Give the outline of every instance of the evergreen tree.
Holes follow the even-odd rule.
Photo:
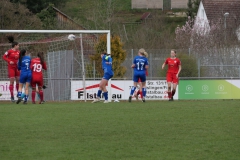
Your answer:
[[[113,64],[112,65],[114,73],[114,78],[123,78],[123,77],[126,72],[126,67],[120,65],[124,62],[124,61],[126,57],[126,52],[123,48],[123,44],[119,36],[114,35],[114,36],[111,37],[111,56],[113,60]],[[98,66],[99,66],[97,69],[99,73],[103,74],[103,71],[101,67],[101,59],[100,57],[101,53],[107,50],[107,36],[105,35],[99,37],[99,41],[96,45],[95,48],[96,52],[91,58],[92,61],[95,61],[97,67]]]
[[[56,29],[57,27],[56,17],[56,13],[53,8],[54,5],[53,4],[49,4],[48,8],[43,10],[39,13],[36,15],[41,19],[42,23],[42,27],[47,30],[52,29]]]
[[[200,0],[188,0],[188,5],[187,3],[188,8],[186,13],[188,17],[191,17],[189,18],[194,19],[197,14],[200,2]]]

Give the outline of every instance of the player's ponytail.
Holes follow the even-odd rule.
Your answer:
[[[145,50],[144,55],[147,59],[148,55],[148,54]]]
[[[44,53],[42,52],[38,52],[37,56],[39,57],[42,65],[44,64]]]
[[[14,48],[17,44],[18,46],[18,42],[14,41],[14,37],[12,36],[7,36],[7,37],[9,41],[9,43],[12,43],[12,48]]]
[[[20,64],[22,61],[22,57],[25,56],[26,52],[26,49],[22,49],[20,52],[19,61]]]

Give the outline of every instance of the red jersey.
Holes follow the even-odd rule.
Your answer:
[[[20,51],[19,50],[15,50],[11,49],[6,52],[5,53],[3,56],[3,59],[8,63],[8,67],[17,67],[17,65],[19,58]],[[14,64],[10,64],[10,61],[14,62],[12,63]]]
[[[35,78],[41,78],[43,77],[42,70],[42,69],[47,70],[47,67],[45,61],[42,66],[40,59],[41,58],[35,58],[31,60],[31,67],[33,80]]]
[[[166,72],[170,73],[174,73],[177,74],[179,70],[179,66],[181,65],[181,61],[177,58],[172,58],[174,59],[170,58],[167,58],[165,62],[165,64],[168,64],[168,71]]]

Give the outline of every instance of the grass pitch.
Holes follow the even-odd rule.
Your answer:
[[[146,159],[171,160],[204,160],[208,159],[215,160],[235,160],[240,158],[240,100],[213,100],[211,101],[179,101],[169,102],[165,101],[140,103],[142,102],[135,102],[129,103],[125,102],[104,104],[100,103],[94,104],[81,102],[57,103],[47,103],[43,105],[34,105],[30,104],[26,105],[0,102],[0,159],[15,159],[76,159],[111,160],[120,159],[125,160]]]

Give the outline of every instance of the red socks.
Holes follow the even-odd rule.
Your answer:
[[[175,94],[176,90],[172,90],[172,98]]]
[[[143,92],[141,91],[139,91],[141,96],[142,99],[143,97]]]
[[[39,91],[40,99],[42,102],[43,100],[43,91],[41,90]]]
[[[143,98],[143,94],[139,89],[137,92],[137,97],[140,93],[140,97]]]
[[[35,103],[35,101],[36,91],[32,91],[32,102]]]
[[[172,92],[168,92],[168,97],[169,99],[172,98]]]
[[[14,98],[13,90],[14,86],[10,84],[9,87],[10,93],[12,98],[13,96]]]

